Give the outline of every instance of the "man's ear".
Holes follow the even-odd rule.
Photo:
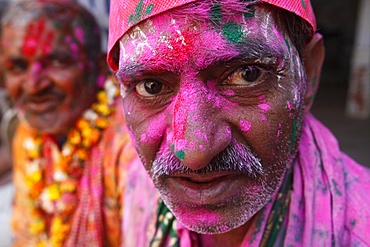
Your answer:
[[[306,84],[305,107],[305,115],[309,112],[314,100],[319,85],[321,72],[322,67],[325,55],[325,52],[322,34],[316,33],[311,41],[306,45],[304,49],[303,60],[306,72],[307,78]]]

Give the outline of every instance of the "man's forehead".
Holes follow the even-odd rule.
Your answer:
[[[109,27],[108,52],[108,62],[114,71],[117,69],[113,58],[117,51],[112,48],[119,48],[116,45],[118,40],[131,28],[144,20],[167,11],[193,2],[202,3],[212,2],[213,3],[226,3],[225,6],[231,5],[228,3],[233,3],[244,2],[237,0],[228,0],[210,1],[204,0],[200,1],[192,0],[132,0],[125,1],[119,0],[112,0],[111,9],[111,15]],[[306,0],[299,1],[295,0],[259,0],[256,2],[265,2],[276,7],[284,9],[300,17],[310,25],[313,33],[316,28],[316,21],[310,1]]]
[[[234,15],[233,18],[227,18],[223,23],[212,20],[212,17],[208,17],[207,21],[200,22],[198,18],[190,18],[186,17],[174,19],[174,15],[157,16],[135,27],[120,40],[120,57],[119,66],[120,74],[136,74],[133,72],[142,70],[151,71],[181,71],[185,66],[190,66],[199,71],[214,65],[225,63],[236,59],[263,60],[284,59],[289,53],[284,36],[278,29],[269,15],[272,12],[262,7],[257,7],[255,11],[256,20],[253,20],[250,15],[247,19],[242,13],[238,16]]]

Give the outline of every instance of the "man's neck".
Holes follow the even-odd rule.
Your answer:
[[[200,242],[200,246],[224,247],[226,246],[229,247],[240,247],[242,244],[246,234],[248,231],[256,215],[255,215],[245,224],[238,228],[225,233],[219,234],[215,234],[209,235],[203,234],[199,236]]]

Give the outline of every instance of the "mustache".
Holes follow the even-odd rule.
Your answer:
[[[149,172],[153,177],[168,176],[178,173],[190,173],[203,174],[228,171],[229,172],[243,173],[252,177],[256,177],[263,174],[263,169],[260,158],[252,152],[250,148],[243,144],[233,141],[228,147],[214,157],[206,167],[198,170],[193,170],[188,168],[173,154],[168,147],[159,153],[158,153]]]

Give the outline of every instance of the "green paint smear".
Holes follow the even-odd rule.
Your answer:
[[[342,194],[340,190],[338,188],[338,184],[333,178],[332,180],[332,184],[333,182],[335,192],[338,196],[342,196]]]
[[[139,17],[142,11],[143,5],[143,0],[141,0],[137,6],[136,7],[135,12],[136,10],[136,15]]]
[[[185,157],[185,152],[183,150],[179,150],[179,151],[175,153],[175,156],[180,159],[184,159]]]
[[[293,148],[294,146],[297,133],[297,121],[296,118],[293,122],[291,137],[290,150],[291,153],[293,150]]]
[[[223,28],[223,34],[226,39],[231,42],[236,43],[240,41],[243,36],[243,34],[241,26],[236,24],[237,23],[229,22],[225,24]]]
[[[304,0],[301,0],[302,4],[302,5],[304,8],[305,9],[306,9],[306,5]]]
[[[145,12],[149,15],[150,13],[151,15],[151,11],[152,12],[154,8],[154,4],[149,4],[147,7]]]
[[[212,22],[215,26],[219,26],[221,22],[222,18],[221,4],[217,2],[215,2],[211,7],[210,14],[210,18]]]
[[[290,45],[288,40],[286,38],[285,41],[287,47],[290,53]]]

